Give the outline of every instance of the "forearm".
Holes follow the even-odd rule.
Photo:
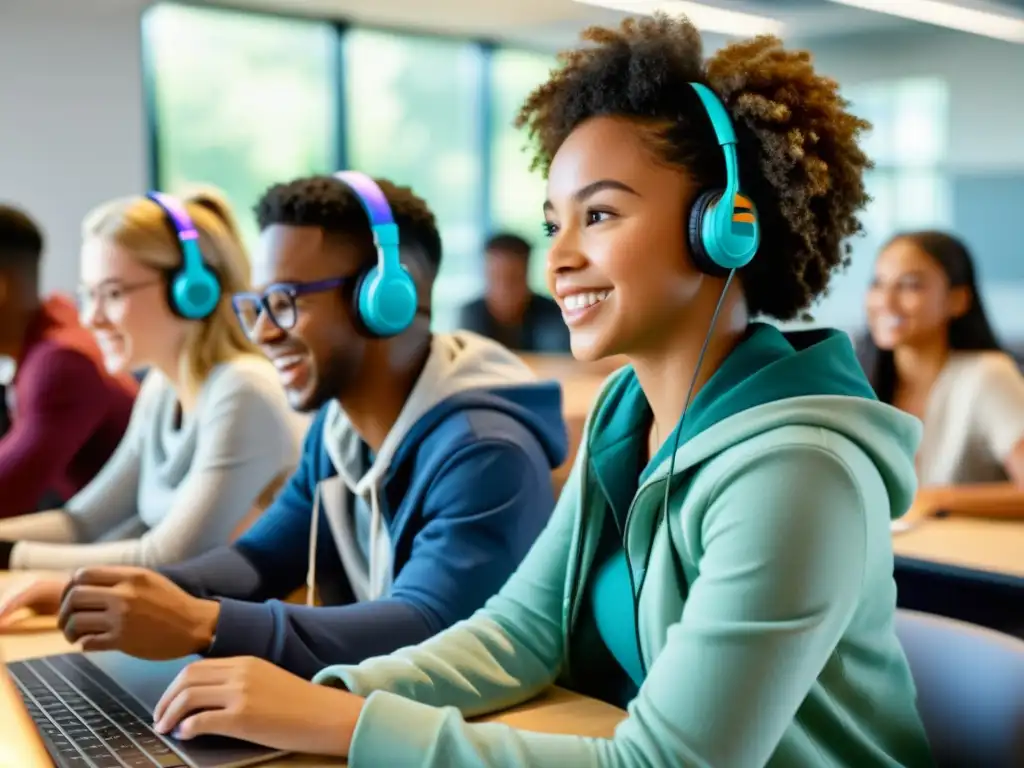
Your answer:
[[[156,570],[188,593],[201,598],[227,598],[246,601],[260,602],[278,595],[268,593],[261,573],[249,559],[235,547],[223,546],[184,562],[161,567]]]
[[[252,656],[265,659],[307,680],[331,664],[357,663],[367,658],[387,654],[406,646],[418,643],[431,636],[435,629],[421,612],[403,601],[390,599],[335,607],[311,607],[289,604],[274,600],[264,603],[251,603],[235,600],[221,600],[215,639],[207,655],[219,657]]]
[[[21,541],[14,547],[11,559],[11,570],[49,570],[72,571],[80,568],[109,565],[142,565],[139,539],[134,540],[76,544],[63,544],[29,541]]]
[[[498,621],[486,610],[413,647],[405,647],[389,656],[372,658],[355,666],[332,666],[321,671],[315,678],[316,683],[344,687],[362,697],[377,691],[385,691],[432,706],[458,708],[466,717],[494,712],[528,700],[555,682],[560,666],[560,659],[543,657],[536,652],[536,645]],[[561,647],[544,639],[539,637],[539,645],[546,648]]]
[[[527,765],[537,768],[559,768],[570,765],[580,768],[626,768],[664,764],[633,734],[631,739],[607,739],[533,732],[495,724],[466,722],[459,712],[451,708],[438,708],[385,692],[372,694],[363,704],[357,723],[349,738],[348,760],[351,765],[386,765],[392,768],[467,768],[484,765],[500,768],[516,768]],[[707,768],[707,764],[694,760],[670,763],[681,768]],[[399,736],[395,723],[403,723]]]
[[[920,514],[928,514],[938,512],[954,515],[981,517],[1000,517],[1012,519],[1024,518],[1024,489],[1012,483],[990,483],[982,484],[922,487],[919,491],[911,511],[920,510]]]
[[[60,509],[18,516],[0,521],[0,540],[13,541],[31,541],[63,544],[74,543],[79,540],[78,531],[71,516]]]

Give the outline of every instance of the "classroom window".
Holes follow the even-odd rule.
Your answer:
[[[472,42],[405,35],[366,29],[352,29],[343,36],[343,58],[346,156],[349,167],[405,185],[427,201],[436,214],[445,250],[433,297],[434,324],[441,329],[454,326],[460,305],[477,295],[481,288],[481,251],[485,233],[482,79],[484,75],[484,53]]]
[[[544,219],[542,209],[545,193],[545,181],[540,170],[530,171],[533,153],[525,131],[516,129],[513,124],[523,102],[532,90],[545,81],[556,62],[553,56],[511,49],[499,49],[493,53],[491,61],[491,92],[489,120],[492,130],[490,149],[491,172],[490,176],[491,232],[511,231],[527,239],[534,247],[530,271],[530,282],[535,291],[546,293],[545,258],[546,245],[542,228]]]
[[[211,184],[221,189],[235,207],[239,222],[251,247],[257,230],[251,209],[265,189],[273,183],[308,174],[327,172],[333,168],[336,143],[334,57],[336,35],[332,24],[172,4],[158,4],[145,13],[144,41],[149,62],[150,94],[155,119],[158,185],[171,193],[181,193],[196,185]]]

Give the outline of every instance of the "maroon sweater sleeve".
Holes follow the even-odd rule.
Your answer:
[[[0,441],[0,518],[33,512],[43,494],[65,470],[67,465],[91,436],[104,416],[109,392],[94,362],[79,352],[63,346],[45,342],[23,363],[16,380],[16,416],[9,431]]]

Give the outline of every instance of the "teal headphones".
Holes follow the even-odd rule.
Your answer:
[[[198,232],[184,205],[174,197],[153,190],[146,197],[162,209],[173,229],[180,246],[182,255],[182,266],[171,275],[168,285],[168,301],[173,312],[181,317],[191,320],[207,319],[216,309],[221,297],[221,287],[217,276],[204,262],[198,241]]]
[[[354,286],[354,301],[357,318],[364,332],[373,337],[387,337],[400,334],[411,325],[416,315],[418,298],[414,281],[400,260],[400,244],[399,231],[385,194],[370,176],[356,171],[343,171],[334,174],[334,178],[343,183],[355,194],[368,218],[377,254],[377,262],[359,276]]]
[[[723,151],[726,168],[726,185],[724,190],[708,190],[699,195],[691,208],[688,230],[690,250],[696,265],[707,274],[723,276],[750,263],[757,251],[760,240],[760,229],[756,210],[752,201],[741,193],[736,145],[737,141],[733,125],[724,106],[711,89],[701,83],[690,83],[700,99],[709,117],[718,143]]]

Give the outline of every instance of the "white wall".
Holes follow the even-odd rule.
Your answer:
[[[1024,175],[1024,106],[1021,83],[1024,76],[1024,46],[931,27],[920,26],[904,32],[876,33],[811,44],[817,69],[837,79],[844,87],[867,82],[916,77],[938,77],[947,82],[950,108],[949,153],[945,168],[953,174],[989,175]],[[1024,282],[986,280],[982,269],[982,290],[991,319],[1001,337],[1010,344],[1024,342],[1024,312],[1019,311],[1024,299]],[[845,277],[837,281],[831,298],[818,314],[826,322],[841,318],[845,327],[853,315],[861,316],[860,302],[872,265],[856,262]],[[1024,252],[1008,252],[998,258],[1024,258]]]
[[[1019,128],[1024,120],[1024,101],[1021,97],[1021,80],[1024,75],[1024,46],[933,27],[919,26],[908,32],[876,33],[812,45],[817,69],[834,77],[843,85],[907,77],[940,77],[948,83],[951,109],[949,168],[954,169],[1004,171],[1010,169],[1024,169],[1024,132]]]
[[[45,227],[48,243],[43,277],[44,289],[73,290],[78,278],[79,225],[84,214],[94,205],[106,199],[145,190],[147,161],[140,45],[140,13],[144,0],[0,0],[0,201],[16,204],[30,212]]]

